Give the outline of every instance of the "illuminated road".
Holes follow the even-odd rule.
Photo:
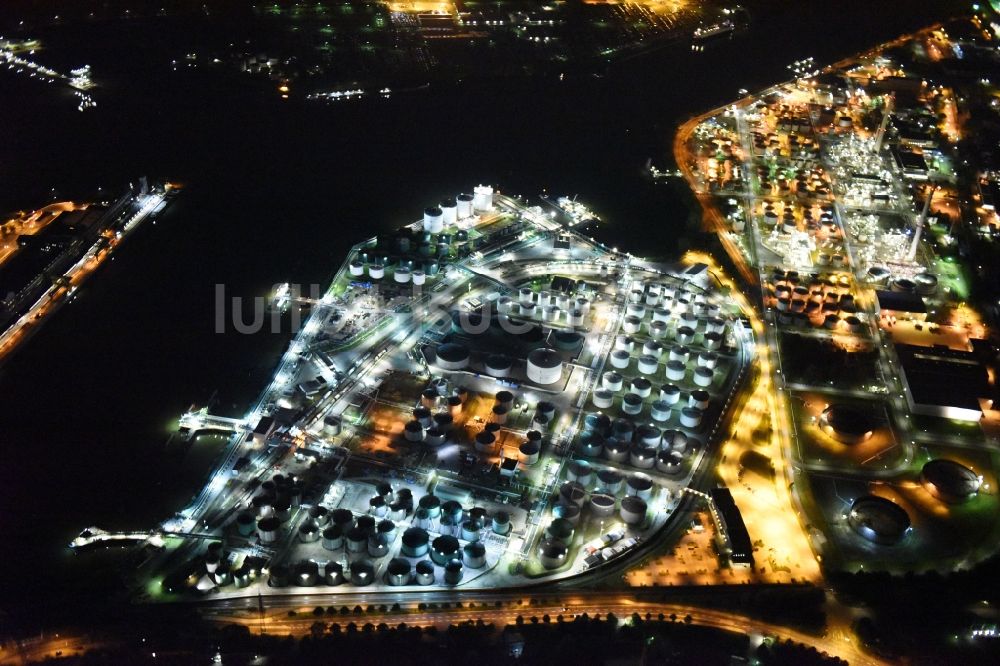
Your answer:
[[[131,230],[142,221],[146,219],[164,203],[164,195],[156,194],[148,196],[119,234],[112,236],[103,236],[91,247],[85,253],[80,260],[67,270],[65,274],[67,281],[53,285],[40,296],[30,309],[0,335],[0,361],[37,330],[46,316],[58,309],[77,288],[110,256]],[[102,248],[101,240],[107,241],[107,246]]]
[[[617,591],[562,594],[558,599],[546,599],[543,591],[533,593],[541,598],[538,605],[529,605],[527,594],[501,593],[462,593],[461,602],[466,608],[447,610],[419,610],[404,602],[402,610],[359,614],[314,616],[311,612],[315,606],[329,604],[349,607],[397,603],[402,595],[384,594],[324,595],[268,600],[263,620],[258,612],[256,599],[243,600],[240,606],[231,602],[220,608],[218,603],[202,609],[203,616],[210,621],[245,625],[254,633],[307,635],[315,622],[346,624],[352,622],[359,624],[384,622],[392,626],[404,622],[409,625],[446,627],[451,624],[480,620],[500,626],[514,623],[519,615],[528,623],[533,616],[549,615],[553,623],[561,613],[565,619],[584,613],[591,617],[613,613],[623,622],[634,613],[670,616],[675,613],[679,622],[691,614],[692,624],[748,634],[753,638],[772,637],[797,641],[854,664],[880,664],[881,660],[864,652],[851,640],[840,632],[817,635],[752,618],[742,614],[681,603],[668,603],[635,597]],[[443,592],[420,595],[423,603],[455,602],[455,594]],[[476,609],[467,608],[471,601],[481,606]],[[289,617],[288,610],[297,610],[297,616]],[[502,608],[494,607],[497,602],[504,604]],[[482,603],[493,608],[481,608]]]

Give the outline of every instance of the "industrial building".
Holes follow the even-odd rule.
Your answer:
[[[710,504],[711,514],[717,533],[717,537],[721,552],[725,554],[732,565],[744,567],[752,567],[754,563],[753,546],[741,514],[735,502],[729,489],[716,487],[710,491]]]
[[[981,399],[988,399],[990,389],[987,372],[975,353],[952,349],[941,346],[928,347],[900,344],[896,344],[895,348],[901,367],[900,376],[908,406],[913,413],[923,415],[966,421],[979,421],[982,416]]]

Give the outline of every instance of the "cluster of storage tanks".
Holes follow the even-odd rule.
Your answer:
[[[661,344],[671,340],[683,345],[692,344],[699,332],[703,334],[702,345],[711,351],[721,348],[728,322],[722,318],[719,304],[708,300],[705,294],[654,283],[646,285],[645,289],[631,290],[621,328],[625,335],[616,339],[615,352],[626,352],[617,354],[612,353],[611,362],[614,367],[623,368],[629,366],[629,359],[636,343],[627,336],[646,333],[651,340]]]
[[[493,190],[491,186],[480,185],[473,188],[474,195],[460,194],[454,198],[446,198],[440,201],[438,205],[428,207],[424,210],[423,219],[423,231],[430,233],[440,233],[446,228],[453,226],[459,221],[470,217],[475,213],[485,213],[493,210]]]
[[[518,292],[516,299],[510,296],[501,297],[497,302],[498,312],[503,316],[554,324],[562,324],[574,327],[582,327],[591,309],[591,301],[584,295],[572,295],[565,292],[544,290],[537,292],[528,287],[521,287]]]
[[[852,332],[860,332],[863,323],[856,313],[858,308],[851,290],[850,278],[845,274],[824,274],[806,277],[793,270],[774,269],[771,276],[766,297],[769,304],[777,309],[779,323],[786,325],[812,325],[832,329],[843,327]]]
[[[584,420],[584,428],[579,437],[576,449],[577,454],[592,459],[603,459],[619,464],[627,464],[639,470],[655,469],[662,473],[675,476],[682,472],[684,457],[698,446],[696,441],[678,429],[661,429],[653,423],[636,424],[628,418],[611,419],[603,414],[587,414]]]
[[[404,440],[410,443],[424,443],[435,448],[440,446],[450,439],[455,421],[462,412],[470,394],[467,389],[460,387],[447,396],[442,396],[436,387],[430,386],[421,393],[420,404],[413,409],[411,420],[405,423],[403,431]]]
[[[540,347],[529,352],[526,361],[525,374],[528,380],[539,385],[550,385],[559,381],[562,376],[563,364],[562,356],[557,350],[546,347]],[[461,371],[469,367],[471,356],[470,350],[463,344],[448,342],[437,346],[433,355],[433,363],[442,370],[453,372]],[[501,354],[490,354],[483,361],[485,371],[492,376],[502,378],[510,376],[513,370],[513,363],[511,359]]]
[[[442,501],[433,494],[424,495],[415,505],[411,490],[406,488],[394,489],[387,483],[381,483],[371,497],[367,514],[357,515],[345,508],[329,510],[321,506],[312,507],[297,529],[298,539],[303,543],[320,542],[323,549],[331,553],[342,553],[347,566],[332,561],[323,570],[322,565],[296,565],[293,570],[283,566],[272,569],[271,584],[277,586],[292,584],[302,586],[323,584],[336,585],[347,582],[358,587],[375,583],[376,561],[388,556],[399,539],[398,556],[390,560],[385,567],[385,583],[392,586],[433,584],[436,580],[435,565],[443,568],[443,583],[456,584],[462,580],[465,570],[479,570],[486,566],[486,547],[482,540],[487,532],[505,536],[511,531],[511,516],[502,510],[490,516],[484,508],[476,507],[466,511],[456,500]]]
[[[262,483],[258,492],[251,500],[248,509],[239,513],[236,518],[235,522],[238,533],[244,537],[252,537],[255,533],[263,544],[272,544],[278,541],[282,534],[283,525],[288,522],[294,512],[301,504],[303,488],[301,482],[293,476],[277,474],[269,480]]]
[[[643,357],[639,359],[640,376],[626,380],[618,370],[609,370],[602,375],[600,384],[593,390],[592,401],[595,407],[602,410],[611,408],[615,404],[616,395],[624,391],[621,400],[622,413],[636,418],[644,411],[648,400],[650,418],[658,422],[665,423],[671,419],[674,409],[680,410],[680,424],[691,429],[700,426],[704,412],[711,403],[707,389],[718,379],[718,355],[714,352],[694,352],[685,345],[676,345],[668,352],[664,375],[669,382],[655,387],[652,380],[662,378],[653,366],[656,360]],[[696,388],[688,392],[687,404],[681,404],[682,391],[679,384],[689,377]]]
[[[888,287],[890,291],[902,293],[911,293],[923,296],[931,296],[937,291],[939,283],[938,278],[935,274],[924,272],[911,277],[899,277],[893,278],[892,273],[887,267],[875,265],[869,268],[867,272],[867,281],[884,287]]]
[[[765,201],[762,205],[762,220],[764,228],[769,231],[777,229],[785,233],[790,233],[799,229],[795,212],[797,205],[780,202]],[[839,228],[833,217],[833,205],[825,204],[806,208],[799,207],[802,213],[802,218],[807,232],[814,234],[822,230],[831,237],[839,234]],[[827,265],[830,265],[832,257],[836,257],[834,265],[843,268],[846,264],[846,258],[842,255],[819,255],[827,257]]]
[[[419,260],[405,259],[394,263],[390,261],[388,257],[365,253],[361,253],[349,262],[348,267],[351,277],[360,278],[366,276],[372,280],[385,280],[387,270],[391,271],[395,282],[401,284],[411,283],[418,286],[425,284],[428,277],[437,275],[441,269],[438,261],[433,259]],[[445,257],[448,253],[449,242],[446,238],[443,242],[439,242],[437,248],[432,252],[427,253],[428,257],[438,254]],[[421,247],[426,246],[422,242]]]
[[[648,502],[656,491],[656,484],[649,475],[639,472],[627,476],[611,468],[596,469],[586,460],[575,459],[569,462],[566,468],[568,480],[559,488],[557,499],[552,510],[552,518],[545,530],[538,551],[539,562],[547,569],[556,569],[566,564],[569,550],[575,536],[578,523],[584,514],[599,522],[616,520],[615,516],[630,527],[639,527],[645,522],[648,510]]]

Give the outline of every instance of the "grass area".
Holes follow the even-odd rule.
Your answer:
[[[800,458],[807,463],[825,463],[853,471],[866,472],[897,464],[904,453],[903,447],[899,446],[891,429],[885,403],[880,400],[853,400],[848,398],[827,396],[819,393],[796,392],[791,397],[790,402],[797,438]],[[853,444],[845,444],[835,439],[820,428],[820,415],[826,407],[833,403],[845,405],[870,415],[876,426],[867,440]]]
[[[870,343],[863,343],[862,349],[849,352],[829,338],[819,338],[782,331],[780,337],[782,368],[788,381],[813,385],[831,384],[841,389],[858,389],[878,381],[880,374],[878,367],[878,354]]]

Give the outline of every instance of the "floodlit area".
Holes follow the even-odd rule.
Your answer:
[[[355,591],[361,588],[507,587],[534,582],[612,575],[660,544],[697,505],[730,526],[718,535],[713,570],[753,557],[741,540],[727,495],[711,495],[717,443],[724,437],[758,345],[743,315],[749,306],[710,257],[689,255],[675,265],[660,265],[609,248],[585,234],[601,221],[582,202],[564,197],[531,205],[483,185],[427,207],[416,222],[356,245],[323,294],[303,294],[288,284],[271,294],[271,311],[286,316],[309,311],[264,393],[243,419],[225,419],[199,409],[181,417],[181,438],[205,431],[231,432],[224,459],[193,504],[149,533],[150,556],[142,566],[143,597],[167,600],[208,593],[229,595]],[[762,568],[775,561],[788,559],[764,548]]]
[[[971,194],[980,224],[989,225],[996,180],[984,174],[966,196],[954,168],[956,143],[963,135],[954,92],[887,51],[878,50],[824,70],[800,61],[791,69],[797,77],[693,120],[683,127],[674,146],[678,164],[707,209],[705,218],[745,278],[762,286],[762,341],[773,364],[765,381],[773,381],[773,408],[724,446],[720,469],[753,535],[753,495],[781,485],[791,488],[791,506],[781,508],[783,515],[794,515],[800,527],[789,532],[807,536],[818,559],[852,568],[875,566],[898,570],[949,565],[964,553],[966,565],[989,554],[978,539],[957,536],[965,531],[990,534],[997,530],[997,515],[965,507],[992,505],[994,491],[987,488],[997,466],[982,431],[996,421],[992,403],[994,383],[986,324],[969,302],[969,272],[955,250],[956,219],[964,217],[958,200]],[[918,461],[927,462],[926,450],[953,446],[931,470],[978,479],[970,503],[954,508],[922,482]],[[934,28],[891,45],[934,63],[956,57],[943,29]],[[980,456],[972,467],[951,466],[961,449]],[[784,480],[771,466],[791,465]],[[777,443],[770,451],[757,450],[771,438]],[[739,419],[745,421],[753,411],[741,410]]]

